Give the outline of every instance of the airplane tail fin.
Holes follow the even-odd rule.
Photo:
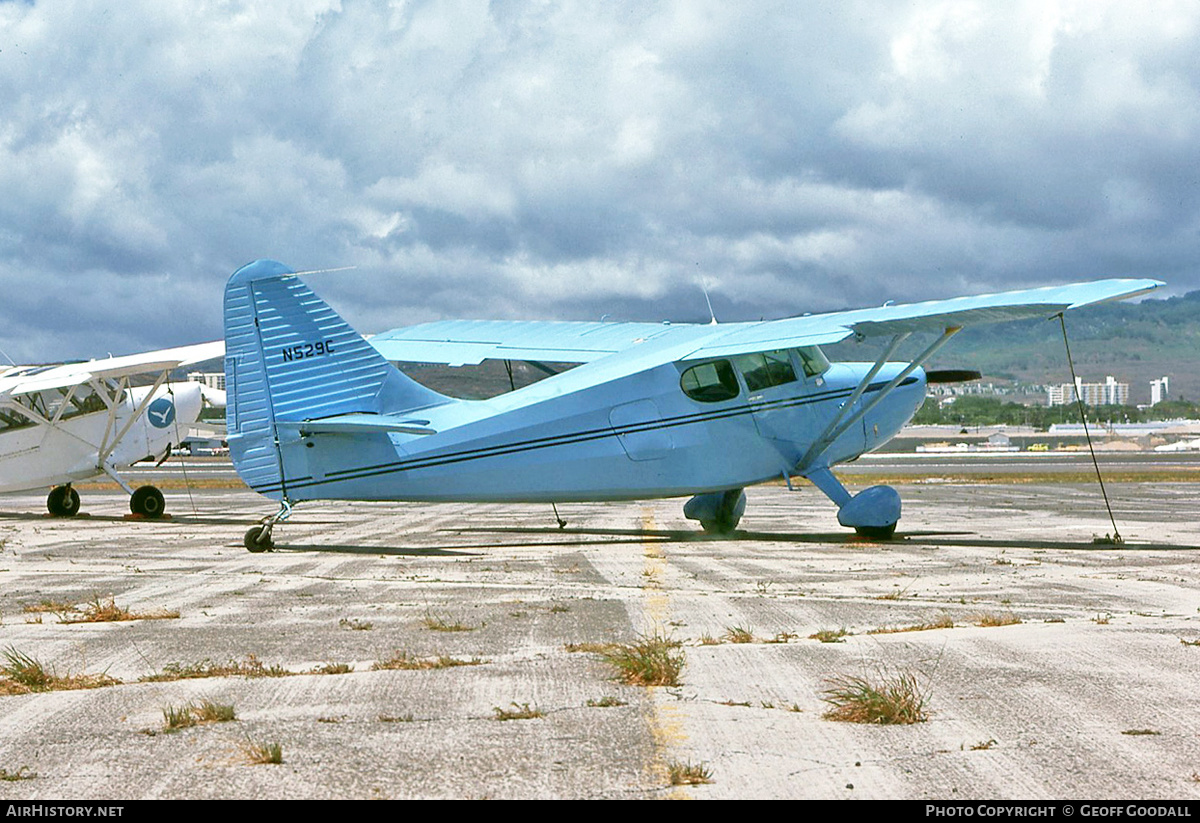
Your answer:
[[[350,413],[386,413],[412,410],[447,402],[451,399],[425,388],[396,369],[287,267],[274,260],[257,260],[235,271],[227,283],[224,301],[228,441],[234,465],[247,485],[275,499],[287,498],[283,450],[287,436],[275,421],[303,421]]]

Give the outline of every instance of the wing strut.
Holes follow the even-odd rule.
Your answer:
[[[800,473],[812,465],[825,449],[887,397],[891,391],[949,341],[952,336],[961,330],[961,326],[946,327],[942,335],[913,360],[879,391],[874,398],[846,419],[842,419],[869,386],[871,380],[879,371],[898,346],[910,335],[906,332],[896,334],[848,399],[842,406],[838,414],[822,434],[813,444],[797,464],[797,468]]]

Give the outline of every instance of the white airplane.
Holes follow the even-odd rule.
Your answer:
[[[224,343],[216,342],[80,363],[48,367],[14,367],[0,374],[0,493],[52,487],[46,504],[51,515],[69,517],[80,511],[80,497],[71,484],[107,474],[129,494],[131,512],[150,518],[160,517],[166,508],[160,489],[149,485],[134,489],[120,477],[118,470],[146,460],[166,459],[173,444],[178,444],[198,417],[205,400],[223,406],[225,395],[194,382],[167,383],[171,369],[223,356]],[[154,376],[152,385],[131,386],[131,377]]]
[[[1113,280],[750,323],[698,324],[445,321],[376,335],[368,343],[282,263],[260,259],[231,275],[225,293],[227,437],[234,466],[248,486],[280,503],[279,511],[248,531],[243,542],[251,552],[272,548],[272,530],[299,501],[320,499],[470,502],[546,502],[627,500],[691,496],[682,512],[710,532],[732,532],[746,508],[744,487],[776,478],[807,477],[837,506],[839,523],[872,537],[891,537],[902,512],[898,493],[886,485],[850,494],[831,469],[878,448],[897,434],[924,401],[926,383],[940,377],[920,367],[964,325],[1054,316],[1078,307],[1144,294],[1163,284],[1153,280]],[[533,384],[484,401],[457,400],[422,387],[388,361],[468,364],[490,358],[583,364]],[[852,337],[890,340],[875,363],[830,363],[819,347]],[[932,332],[937,338],[910,362],[886,362],[913,332]]]

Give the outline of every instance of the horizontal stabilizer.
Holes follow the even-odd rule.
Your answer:
[[[301,435],[329,433],[348,434],[365,434],[379,432],[392,432],[419,435],[428,435],[437,434],[436,430],[428,427],[429,420],[401,419],[391,416],[362,413],[341,415],[317,420],[295,421],[277,421],[277,426],[281,429],[297,430]]]

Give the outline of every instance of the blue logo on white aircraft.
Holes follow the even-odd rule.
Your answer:
[[[151,425],[157,428],[165,428],[171,425],[175,419],[175,408],[171,400],[166,397],[161,397],[151,403],[147,411],[147,415]]]

